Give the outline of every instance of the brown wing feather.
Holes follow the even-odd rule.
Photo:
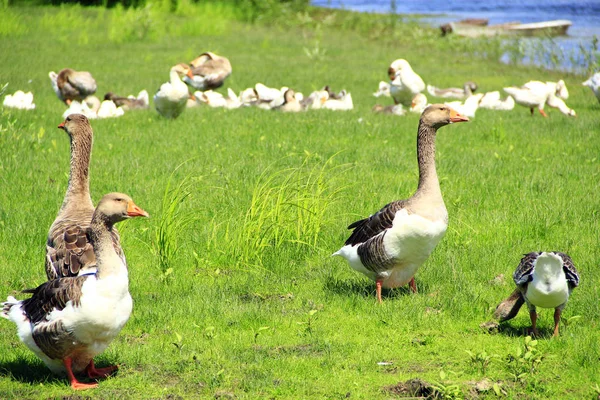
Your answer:
[[[578,273],[570,256],[564,253],[560,252],[553,252],[560,256],[563,260],[563,270],[566,276],[567,281],[571,289],[578,286],[580,278]]]
[[[519,264],[513,275],[513,279],[516,285],[522,290],[526,290],[526,285],[532,280],[532,276],[534,268],[534,262],[538,257],[542,253],[538,252],[531,252],[524,255]]]
[[[347,229],[354,229],[351,235],[344,244],[348,245],[352,245],[352,246],[363,243],[384,231],[392,227],[393,222],[396,212],[406,207],[406,200],[400,200],[388,204],[376,213],[365,219],[357,221],[351,224]]]

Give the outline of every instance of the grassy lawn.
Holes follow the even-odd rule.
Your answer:
[[[285,114],[252,108],[234,110],[190,108],[177,120],[163,120],[154,109],[130,112],[117,119],[91,121],[95,136],[91,167],[91,189],[94,200],[111,191],[125,192],[152,215],[150,219],[128,221],[119,226],[129,266],[134,313],[118,338],[97,360],[97,365],[120,364],[119,373],[82,395],[94,398],[320,398],[385,399],[397,396],[386,388],[416,377],[435,384],[450,398],[494,398],[494,389],[478,393],[473,386],[484,379],[496,384],[501,396],[516,399],[591,399],[600,383],[599,203],[600,159],[600,106],[581,77],[519,66],[509,66],[474,56],[473,43],[412,27],[396,38],[315,24],[245,24],[221,15],[218,9],[197,16],[154,14],[146,25],[163,29],[137,40],[134,17],[96,9],[11,8],[0,17],[0,83],[9,82],[8,92],[33,91],[37,109],[30,111],[0,110],[0,294],[22,296],[18,291],[42,283],[46,233],[62,201],[67,183],[69,148],[66,133],[56,128],[65,109],[51,88],[47,72],[68,67],[91,71],[98,83],[98,96],[110,91],[127,96],[145,88],[152,94],[168,77],[169,67],[209,50],[230,57],[234,72],[224,84],[237,92],[258,82],[275,87],[288,86],[307,94],[326,85],[351,91],[356,109],[348,112],[315,111],[298,114]],[[550,108],[547,120],[519,106],[510,112],[479,110],[472,122],[443,128],[437,136],[437,167],[450,220],[448,233],[416,276],[419,293],[414,296],[404,289],[386,291],[383,305],[375,304],[375,284],[351,269],[341,258],[330,258],[348,236],[347,225],[372,213],[391,200],[409,197],[417,187],[416,138],[418,115],[395,117],[370,113],[379,80],[384,80],[390,61],[405,57],[428,84],[458,86],[473,79],[484,92],[533,80],[565,79],[571,95],[567,102],[579,115],[571,119]],[[513,290],[512,273],[524,252],[556,249],[571,254],[582,280],[565,309],[560,338],[551,339],[552,310],[540,310],[539,326],[544,336],[533,347],[534,363],[516,355],[524,347],[529,318],[525,310],[495,333],[484,332],[478,325],[490,319],[495,305]],[[61,398],[74,395],[65,379],[54,377],[17,338],[15,326],[0,320],[0,398]]]

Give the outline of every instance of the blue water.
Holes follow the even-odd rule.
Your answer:
[[[570,20],[573,24],[568,31],[568,36],[553,39],[555,43],[567,55],[580,53],[580,44],[590,49],[593,36],[600,38],[600,0],[481,0],[477,1],[467,0],[395,0],[395,12],[399,14],[431,14],[432,18],[425,18],[426,22],[434,26],[439,26],[440,24],[465,18],[488,18],[490,25],[512,21],[519,21],[523,23],[537,22],[549,20],[564,19]],[[392,9],[392,1],[386,0],[312,0],[312,5],[334,8],[342,8],[364,12],[389,13]],[[564,67],[578,67],[565,60]]]

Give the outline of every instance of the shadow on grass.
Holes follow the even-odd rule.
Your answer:
[[[62,378],[54,375],[41,363],[32,363],[24,358],[20,360],[17,360],[0,363],[0,376],[5,376],[18,381],[31,384],[47,383],[54,382],[65,381],[66,378]]]
[[[328,292],[338,295],[347,295],[352,293],[367,298],[376,298],[376,287],[375,282],[366,280],[340,280],[330,279],[325,282],[324,289]],[[382,288],[382,299],[391,299],[403,297],[408,295],[412,295],[412,293],[407,285],[399,288],[391,289]],[[418,282],[417,287],[418,293],[428,293],[429,286]]]

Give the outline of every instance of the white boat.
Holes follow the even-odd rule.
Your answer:
[[[572,22],[568,20],[554,20],[532,23],[522,24],[518,22],[511,22],[502,24],[482,26],[457,22],[450,22],[451,30],[458,35],[468,37],[494,36],[499,35],[530,36],[556,36],[565,35]]]

